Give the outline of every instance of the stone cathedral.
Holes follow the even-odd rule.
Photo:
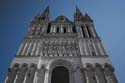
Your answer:
[[[28,33],[26,37],[23,40],[15,57],[10,65],[5,81],[5,83],[118,83],[114,73],[114,69],[104,48],[101,42],[101,40],[96,31],[94,27],[93,21],[89,15],[87,13],[83,14],[77,6],[74,15],[74,21],[70,21],[67,17],[63,16],[58,16],[55,20],[51,21],[50,20],[49,11],[49,7],[47,7],[43,12],[41,15],[38,15],[34,17],[30,24]]]

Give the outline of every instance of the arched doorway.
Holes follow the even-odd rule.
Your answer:
[[[68,69],[62,66],[57,66],[59,67],[54,68],[52,72],[51,83],[69,83],[69,73]]]

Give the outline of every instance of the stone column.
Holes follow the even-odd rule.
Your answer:
[[[26,78],[25,83],[33,83],[34,76],[36,69],[37,68],[35,64],[32,64],[28,70],[26,76]]]
[[[17,78],[15,83],[23,83],[26,73],[26,72],[28,68],[27,67],[28,65],[27,64],[23,64],[19,71],[18,75],[17,73]]]
[[[6,83],[14,83],[15,77],[16,79],[16,75],[17,73],[19,68],[19,64],[16,64],[12,67],[14,68],[9,68],[9,70],[7,71],[9,71],[7,75],[8,77],[6,81]]]
[[[107,65],[106,65],[104,69],[104,74],[107,81],[107,83],[118,83],[118,82],[114,74],[114,70],[111,66]]]
[[[97,79],[97,83],[107,83],[104,75],[103,70],[101,66],[102,65],[97,64],[95,68],[95,74]]]
[[[63,25],[61,25],[60,30],[61,33],[63,33]]]
[[[95,37],[99,38],[98,37],[98,35],[94,27],[94,24],[92,24],[90,25]]]
[[[39,69],[37,70],[38,74],[37,73],[38,78],[37,83],[44,83],[45,74],[47,69],[45,69],[44,65]]]
[[[86,28],[88,32],[89,36],[90,37],[94,37],[93,33],[90,26],[88,25],[86,25]]]
[[[24,42],[20,44],[22,45],[20,46],[18,51],[17,54],[17,55],[21,55],[22,51],[24,47],[25,42],[24,44]]]

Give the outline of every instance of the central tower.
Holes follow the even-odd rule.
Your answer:
[[[80,10],[76,6],[76,11],[74,15],[74,22],[70,21],[67,17],[63,16],[58,16],[54,21],[50,21],[49,16],[49,7],[47,7],[41,15],[34,17],[30,25],[29,31],[27,35],[24,39],[16,55],[17,55],[13,60],[11,64],[6,78],[5,83],[118,83],[115,77],[114,73],[114,69],[106,53],[99,37],[94,27],[93,21],[90,16],[87,15],[89,14],[82,14]]]

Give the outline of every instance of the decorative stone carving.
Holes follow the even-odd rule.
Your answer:
[[[37,68],[35,64],[32,64],[28,70],[26,75],[26,79],[25,83],[33,83],[34,76],[36,68]]]
[[[7,75],[8,76],[8,80],[7,78],[6,83],[14,83],[15,77],[16,79],[16,75],[17,73],[19,68],[19,64],[16,64],[12,67],[14,68],[9,68],[9,70],[7,71],[9,71]]]
[[[62,41],[64,42],[60,41],[56,42],[54,41],[50,43],[51,42],[46,42],[43,47],[43,53],[46,54],[44,53],[49,54],[51,54],[56,55],[54,54],[60,55],[64,54],[65,55],[76,55],[77,54],[78,55],[80,51],[79,52],[79,48],[77,44],[76,45],[76,41],[75,43],[71,43],[72,41],[71,40],[66,42]]]
[[[105,79],[106,77],[107,83],[118,83],[114,74],[114,69],[111,65],[106,63],[104,69]]]
[[[100,64],[96,64],[95,68],[95,72],[97,79],[98,83],[106,83],[106,80],[104,75],[103,70]]]
[[[19,68],[19,73],[17,74],[17,78],[16,83],[23,83],[27,69],[29,69],[27,67],[28,65],[24,63],[20,69]]]
[[[96,83],[96,79],[94,74],[94,70],[91,64],[87,64],[86,68],[85,68],[86,80],[87,78],[87,83]]]
[[[44,83],[45,74],[47,69],[46,70],[44,65],[42,65],[40,69],[37,70],[38,74],[37,73],[38,78],[37,83]]]

